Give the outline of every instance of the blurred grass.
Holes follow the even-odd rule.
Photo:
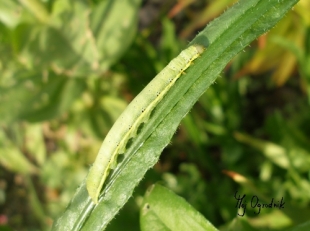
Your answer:
[[[67,205],[77,187],[85,176],[106,133],[127,104],[185,45],[187,40],[195,35],[196,31],[234,2],[225,0],[211,1],[181,1],[177,3],[164,0],[159,6],[146,1],[140,6],[140,0],[131,5],[121,6],[110,2],[57,0],[51,1],[0,1],[0,127],[0,218],[0,224],[20,230],[46,230]],[[129,202],[108,228],[108,230],[119,230],[130,225],[134,231],[138,229],[139,203],[146,189],[151,183],[159,181],[183,197],[217,227],[231,224],[236,216],[236,202],[233,197],[235,191],[252,195],[258,194],[265,198],[284,198],[288,206],[285,211],[264,210],[260,216],[245,218],[235,223],[247,230],[282,229],[308,221],[310,216],[309,203],[309,155],[310,116],[309,111],[309,67],[309,1],[302,0],[294,8],[273,30],[260,38],[231,62],[215,85],[206,92],[192,110],[184,119],[170,146],[165,149],[159,163],[149,171]],[[106,10],[109,3],[108,10],[117,16],[118,20],[105,22],[110,17]],[[241,175],[249,183],[240,182],[231,176]],[[222,170],[234,172],[229,178]],[[120,7],[128,10],[128,14],[119,11]],[[140,16],[138,29],[138,11]]]

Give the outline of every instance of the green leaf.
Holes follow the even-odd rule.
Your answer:
[[[72,76],[86,76],[92,73],[100,74],[105,71],[122,56],[132,42],[137,30],[138,11],[140,6],[141,0],[126,1],[102,1],[96,5],[92,5],[89,1],[83,0],[58,0],[53,3],[52,11],[50,16],[43,13],[46,9],[40,11],[35,9],[44,7],[39,2],[32,0],[23,1],[24,6],[30,10],[44,25],[36,23],[23,24],[16,28],[13,35],[19,58],[26,67],[31,69],[38,68],[42,69],[51,68],[56,72]]]
[[[119,211],[131,196],[135,187],[142,179],[146,171],[156,163],[162,151],[169,143],[171,138],[175,132],[184,116],[188,113],[197,100],[216,79],[230,60],[256,38],[273,27],[298,0],[242,0],[227,11],[220,17],[209,24],[190,44],[200,44],[208,47],[203,53],[180,79],[176,83],[157,106],[152,116],[148,122],[144,124],[145,128],[133,141],[131,145],[124,154],[125,158],[110,175],[106,182],[101,195],[99,199],[99,203],[95,206],[89,197],[85,188],[84,182],[77,191],[71,203],[62,217],[55,222],[52,230],[104,230],[108,224]]]
[[[43,131],[42,126],[39,124],[33,124],[25,126],[25,140],[26,138],[25,147],[28,152],[32,157],[39,165],[43,164],[46,158],[46,147],[44,142]]]
[[[216,231],[217,229],[189,204],[182,198],[176,195],[171,191],[157,184],[152,186],[147,192],[144,199],[141,209],[140,216],[140,220],[141,230],[155,230],[153,231],[160,230],[160,231],[167,230],[183,231],[191,230],[200,231],[198,230],[211,231]]]
[[[69,109],[72,104],[83,91],[86,86],[84,81],[81,79],[68,78],[61,75],[56,75],[53,73],[48,74],[50,75],[43,76],[36,74],[32,74],[25,76],[23,74],[17,75],[16,73],[16,83],[12,84],[10,88],[6,87],[2,88],[0,92],[0,118],[2,119],[1,123],[7,122],[11,122],[18,119],[34,122],[51,119],[61,115]]]
[[[255,228],[250,225],[246,217],[239,217],[239,216],[234,219],[228,224],[224,225],[226,226],[221,227],[220,231],[253,231],[257,231],[259,230]]]
[[[26,174],[29,174],[36,173],[38,170],[24,155],[6,136],[3,130],[0,130],[0,164],[9,169],[15,172]]]
[[[291,229],[288,231],[306,231],[310,230],[310,221],[308,221],[304,223],[299,225],[298,226]]]
[[[93,32],[95,38],[95,42],[97,46],[98,54],[100,60],[99,64],[102,70],[106,70],[110,65],[115,63],[124,53],[131,43],[136,33],[137,29],[138,15],[138,11],[140,6],[141,0],[132,0],[130,1],[103,1],[99,4],[94,9],[90,16],[90,27]],[[121,9],[125,9],[125,13]]]
[[[283,168],[288,169],[290,165],[290,162],[288,156],[285,149],[281,146],[274,143],[257,139],[254,138],[248,135],[237,132],[235,132],[234,137],[240,142],[245,143],[261,151],[265,156],[267,158],[274,163]]]
[[[22,12],[18,13],[17,12],[21,10],[21,8],[18,4],[13,1],[0,1],[0,21],[8,27],[13,28],[19,23]]]

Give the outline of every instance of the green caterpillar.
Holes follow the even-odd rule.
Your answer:
[[[125,152],[128,141],[136,137],[139,125],[148,121],[153,110],[168,92],[178,79],[191,64],[204,51],[204,47],[200,45],[193,45],[184,50],[165,67],[132,101],[120,116],[110,130],[102,144],[93,166],[91,168],[87,177],[86,185],[89,195],[94,203],[97,204],[100,192],[105,181],[108,176],[110,170],[115,168],[118,155]]]

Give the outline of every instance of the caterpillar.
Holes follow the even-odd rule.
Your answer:
[[[153,110],[173,86],[178,79],[191,64],[204,51],[204,47],[200,45],[193,45],[182,51],[176,58],[175,58],[159,73],[155,77],[132,101],[127,107],[114,124],[103,141],[95,161],[89,171],[86,181],[86,187],[89,195],[94,203],[97,204],[100,192],[107,177],[108,177],[110,170],[116,167],[118,155],[125,153],[127,144],[137,136],[137,132],[140,125],[148,121]]]

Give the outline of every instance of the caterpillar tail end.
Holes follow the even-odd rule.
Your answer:
[[[87,176],[86,183],[86,188],[88,192],[88,194],[91,199],[93,203],[97,205],[98,204],[98,200],[101,186],[100,188],[98,185],[99,185],[95,177],[91,176],[93,175],[93,169],[90,169],[89,175]]]

